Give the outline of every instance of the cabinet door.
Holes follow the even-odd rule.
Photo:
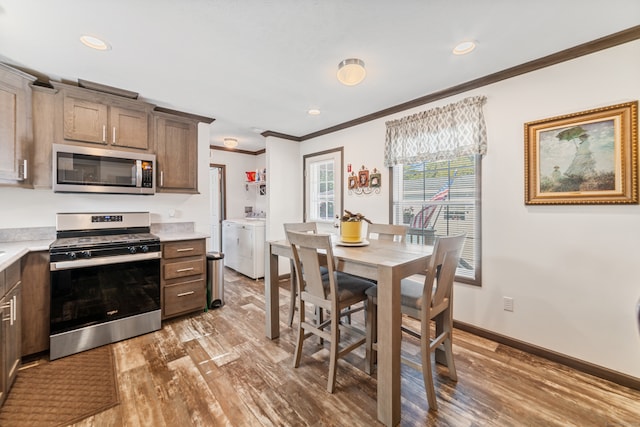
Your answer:
[[[110,119],[110,140],[112,145],[146,150],[149,148],[148,139],[148,113],[144,111],[111,106],[109,115]]]
[[[173,119],[157,116],[155,129],[156,143],[156,151],[159,171],[157,192],[172,192],[197,193],[197,127],[195,122],[189,120]]]
[[[6,359],[7,359],[6,355],[7,351],[5,327],[3,319],[9,316],[9,309],[6,303],[6,298],[0,298],[0,406],[6,398],[7,392],[7,384]],[[0,272],[0,274],[4,274],[4,272]]]
[[[18,181],[22,183],[28,179],[26,161],[30,156],[32,133],[31,90],[29,86],[30,78],[25,74],[0,64],[0,180],[14,182]]]
[[[2,320],[5,330],[6,358],[5,362],[6,384],[7,392],[15,380],[21,360],[21,284],[19,281],[5,297],[5,305],[9,305],[9,311],[5,310],[5,315]]]
[[[22,281],[22,305],[21,309],[22,319],[22,356],[29,355],[49,350],[50,295],[50,280],[49,257],[48,251],[31,252],[23,257],[21,277]]]
[[[108,107],[103,104],[69,96],[65,96],[64,100],[63,115],[63,134],[65,139],[96,143],[106,144],[107,140],[107,131]]]

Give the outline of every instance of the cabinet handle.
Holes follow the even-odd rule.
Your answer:
[[[2,317],[2,321],[10,321],[12,325],[13,320],[12,311],[13,299],[12,301],[12,299],[8,301],[10,302],[5,304],[1,306],[0,305],[0,310],[9,309],[10,309],[9,317],[5,318],[3,314]]]
[[[160,171],[160,187],[163,187],[163,171]]]
[[[181,297],[191,295],[195,293],[195,291],[187,291],[189,292],[185,292],[177,294],[178,297]]]
[[[178,269],[175,271],[179,272],[183,272],[190,271],[194,270],[194,267],[190,267],[188,268]]]
[[[105,142],[106,142],[106,125],[103,125],[103,130],[102,141]]]
[[[12,316],[12,320],[10,324],[13,325],[15,321],[16,323],[17,317],[17,296],[14,295],[12,299],[13,301],[13,307],[11,311]]]
[[[13,298],[9,300],[9,302],[2,306],[0,306],[0,309],[8,309],[10,310],[8,318],[2,318],[2,321],[9,321],[11,326],[13,326],[15,319],[14,306],[16,297],[14,296]]]
[[[23,162],[23,174],[22,178],[23,180],[27,180],[28,174],[28,163],[27,159],[24,159]]]
[[[195,249],[192,247],[188,247],[190,248],[180,248],[175,251],[179,252],[185,252],[192,251]]]
[[[116,144],[116,128],[115,125],[112,129],[112,143]]]

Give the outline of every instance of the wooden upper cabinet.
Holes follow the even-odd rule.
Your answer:
[[[29,182],[30,178],[29,172],[31,159],[32,141],[32,99],[30,83],[36,78],[0,63],[0,183],[6,183],[22,185]]]
[[[62,105],[62,136],[63,140],[100,144],[114,148],[124,147],[145,150],[149,150],[149,122],[150,112],[153,106],[144,102],[115,95],[53,82],[54,88],[61,89]]]
[[[102,104],[68,96],[64,97],[63,115],[64,125],[63,123],[64,139],[105,144],[107,143],[108,107]]]
[[[155,115],[155,142],[158,170],[156,190],[160,192],[170,192],[197,193],[197,121],[177,116],[173,117],[168,115]]]
[[[110,111],[111,133],[111,137],[112,145],[147,150],[149,147],[149,137],[148,133],[149,121],[149,115],[147,111],[136,110],[118,107],[111,107]]]

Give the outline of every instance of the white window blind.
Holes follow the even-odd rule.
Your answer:
[[[479,284],[479,255],[480,251],[479,230],[480,195],[479,176],[480,156],[471,155],[449,160],[393,166],[393,223],[409,225],[408,242],[432,245],[436,236],[454,235],[466,232],[466,239],[457,273],[459,281]]]

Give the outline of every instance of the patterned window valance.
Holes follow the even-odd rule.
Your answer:
[[[449,160],[462,156],[476,154],[485,154],[487,146],[486,127],[482,110],[482,106],[487,99],[483,95],[464,99],[455,103],[422,112],[396,120],[386,122],[385,166],[389,167],[399,164],[408,164],[426,161],[436,161]]]

